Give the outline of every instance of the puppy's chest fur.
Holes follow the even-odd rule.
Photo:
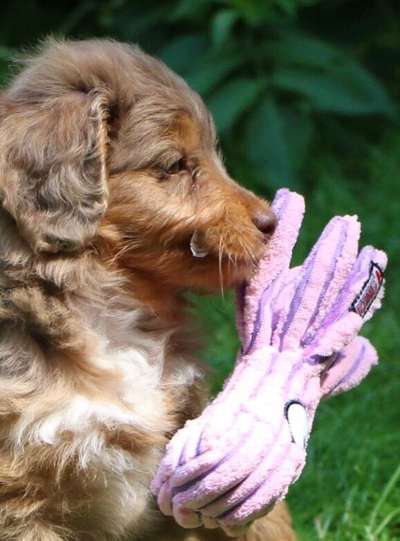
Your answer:
[[[191,387],[199,376],[199,369],[179,351],[168,352],[172,330],[148,331],[139,330],[136,321],[140,316],[140,310],[102,312],[101,308],[86,310],[75,301],[76,310],[80,315],[82,342],[87,340],[86,351],[71,351],[68,356],[81,356],[76,367],[66,367],[66,373],[62,374],[62,366],[63,348],[46,354],[46,362],[58,364],[58,373],[49,372],[47,381],[37,382],[36,394],[39,401],[48,408],[39,407],[35,412],[35,400],[20,415],[15,425],[14,432],[16,446],[27,440],[54,446],[67,433],[78,439],[85,439],[84,449],[80,456],[82,464],[90,460],[92,456],[98,454],[102,431],[119,433],[123,427],[161,437],[176,430],[176,420],[174,416],[180,409],[179,397],[184,398],[187,388]]]
[[[3,419],[0,429],[0,465],[8,470],[7,483],[2,491],[5,497],[22,484],[25,494],[37,493],[38,487],[45,492],[57,485],[57,497],[69,502],[72,492],[78,509],[71,511],[70,523],[75,529],[81,526],[79,517],[84,516],[83,526],[102,532],[124,533],[129,528],[139,529],[142,522],[151,521],[149,485],[167,439],[188,417],[195,416],[201,407],[204,396],[198,389],[201,378],[201,371],[187,353],[173,343],[175,330],[171,328],[156,329],[154,322],[143,324],[143,310],[132,302],[128,305],[115,294],[97,304],[83,296],[68,296],[61,301],[48,295],[42,287],[20,285],[10,288],[10,279],[2,273],[3,294],[0,310],[0,386],[1,390],[0,407]],[[47,510],[47,514],[58,513],[62,506],[60,501],[55,511]]]

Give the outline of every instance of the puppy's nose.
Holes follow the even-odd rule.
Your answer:
[[[268,235],[272,235],[276,229],[277,221],[276,217],[272,210],[270,209],[264,211],[258,211],[253,215],[252,220],[255,226],[263,233]]]

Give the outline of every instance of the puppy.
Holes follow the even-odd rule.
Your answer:
[[[199,414],[207,401],[202,369],[193,357],[184,293],[189,290],[217,291],[221,287],[231,287],[250,276],[275,223],[268,204],[232,181],[220,160],[213,121],[198,95],[159,61],[130,46],[102,40],[59,42],[48,41],[25,65],[0,98],[0,539],[7,541],[99,541],[122,538],[164,540],[225,540],[221,531],[183,531],[159,515],[148,488],[169,437],[188,419]],[[286,509],[278,506],[269,516],[252,526],[246,540],[281,541],[294,539]]]

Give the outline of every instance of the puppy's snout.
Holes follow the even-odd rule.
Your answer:
[[[269,209],[261,211],[259,210],[252,216],[252,220],[254,224],[263,234],[272,235],[276,229],[277,221],[276,217],[272,210]]]

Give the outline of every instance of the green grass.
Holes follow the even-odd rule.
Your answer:
[[[386,250],[390,258],[384,307],[366,327],[364,333],[372,340],[380,355],[381,362],[357,389],[323,403],[319,408],[308,454],[308,463],[301,478],[290,490],[288,499],[296,528],[302,541],[398,541],[400,537],[400,332],[399,324],[400,274],[400,233],[399,226],[400,208],[399,185],[400,157],[400,138],[394,136],[379,148],[370,150],[358,172],[348,179],[346,172],[326,158],[314,167],[316,178],[315,188],[307,196],[307,215],[294,259],[299,260],[305,255],[328,219],[334,214],[357,213],[363,224],[362,244],[372,243]],[[216,389],[231,370],[237,348],[237,341],[234,325],[232,297],[228,295],[225,299],[211,299],[203,298],[198,301],[198,311],[208,332],[209,344],[203,355],[214,368],[213,384]]]

